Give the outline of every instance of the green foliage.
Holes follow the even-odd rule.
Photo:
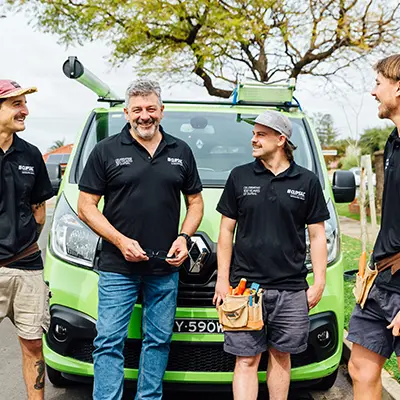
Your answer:
[[[388,137],[393,129],[393,126],[388,126],[384,128],[374,128],[365,130],[361,136],[359,141],[359,145],[363,154],[371,154],[371,155],[375,152],[379,150],[383,150]]]
[[[266,82],[273,80],[304,75],[323,77],[337,76],[351,64],[358,63],[361,67],[376,60],[382,49],[388,54],[397,51],[397,45],[400,34],[398,30],[400,11],[396,5],[383,0],[341,0],[301,2],[290,0],[200,0],[193,1],[172,0],[5,0],[2,4],[8,4],[13,11],[26,11],[35,25],[45,32],[57,34],[63,44],[80,44],[101,39],[108,43],[111,53],[111,60],[117,65],[129,60],[135,60],[135,70],[143,74],[155,73],[185,81],[194,73],[211,95],[228,97],[241,74],[245,73],[257,81]]]
[[[61,139],[63,140],[58,140],[54,141],[53,145],[48,148],[48,152],[50,152],[64,146],[65,144],[65,139]]]
[[[362,245],[361,241],[346,235],[342,235],[342,242],[343,266],[343,270],[346,271],[358,269],[358,264],[359,260],[362,250]],[[344,281],[344,288],[345,314],[345,329],[348,329],[348,325],[352,311],[355,305],[355,299],[352,291],[354,286],[354,281]],[[368,252],[373,249],[368,248]]]
[[[346,170],[348,170],[353,167],[357,167],[359,164],[359,157],[353,154],[349,155],[347,155],[341,158],[340,161],[340,168]]]
[[[360,214],[352,213],[350,212],[348,207],[350,203],[339,203],[341,204],[336,204],[336,208],[338,215],[347,217],[355,220],[360,221]],[[377,214],[377,224],[380,225],[381,221],[381,216]],[[371,223],[371,217],[367,215],[367,223]],[[369,202],[369,198],[367,194],[366,198],[366,202],[370,203]]]
[[[354,286],[354,282],[350,281],[344,281],[344,296],[345,306],[344,313],[345,325],[345,329],[348,329],[349,319],[350,321],[351,314],[355,305],[355,299],[352,291]],[[354,267],[357,268],[357,264],[355,264]]]
[[[399,382],[400,382],[400,372],[398,366],[397,358],[396,358],[395,354],[392,354],[392,356],[386,362],[384,366],[385,369]]]
[[[330,146],[336,142],[336,138],[338,133],[334,126],[333,118],[332,118],[331,114],[315,113],[311,117],[321,144],[323,147]]]
[[[362,250],[362,245],[360,240],[350,237],[351,236],[342,235],[342,247],[343,253],[344,271],[352,270],[358,268],[358,263]]]
[[[347,148],[350,146],[356,146],[356,144],[357,144],[355,140],[350,138],[346,138],[348,139],[343,139],[337,140],[331,145],[337,149],[337,153],[338,157],[341,157],[345,156]]]

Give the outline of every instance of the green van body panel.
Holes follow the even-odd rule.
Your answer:
[[[71,264],[56,257],[47,247],[45,269],[45,279],[49,284],[52,294],[50,306],[60,305],[69,309],[79,311],[96,321],[97,315],[97,290],[98,274],[91,269]],[[338,337],[336,350],[330,357],[320,362],[313,363],[292,369],[291,376],[292,381],[303,381],[319,379],[330,375],[335,372],[341,359],[344,321],[343,264],[340,252],[335,262],[327,268],[326,286],[322,299],[316,307],[310,311],[310,316],[330,311],[336,316]],[[51,348],[46,334],[44,342],[44,355],[46,364],[56,370],[67,374],[85,376],[93,376],[93,365],[59,354]],[[203,221],[198,229],[199,233],[204,231],[213,242],[217,242],[221,215],[216,210],[216,206],[222,192],[222,188],[207,188],[203,192],[205,208]],[[231,384],[233,372],[179,372],[167,370],[164,380],[168,382],[207,384]],[[266,108],[257,106],[186,104],[166,104],[166,110],[184,112],[193,111],[231,113],[259,114]],[[71,167],[81,140],[83,130],[77,138],[59,190],[58,199],[63,195],[71,207],[76,213],[79,193],[77,184],[70,183]],[[176,318],[195,318],[217,319],[217,313],[210,303],[210,307],[177,307]],[[315,130],[311,129],[316,151],[315,157],[323,176],[325,199],[333,202],[333,195],[323,156]],[[181,333],[173,333],[172,342],[210,342],[217,343],[223,341],[223,334]],[[141,339],[141,304],[135,304],[128,330],[128,339]],[[106,113],[124,110],[121,105],[109,108],[95,108],[91,113]],[[137,369],[125,369],[125,379],[137,380]],[[307,119],[302,111],[284,112],[291,118]],[[259,371],[259,382],[265,382],[265,372]],[[308,276],[309,285],[313,284],[313,275],[311,271]],[[184,202],[182,201],[181,221],[185,214]]]

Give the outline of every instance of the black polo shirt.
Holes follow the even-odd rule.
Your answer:
[[[186,143],[168,134],[160,127],[163,137],[153,157],[130,134],[130,125],[126,124],[121,133],[105,139],[98,143],[93,150],[84,169],[79,185],[81,191],[104,196],[104,205],[103,214],[118,231],[127,236],[138,241],[141,247],[157,251],[168,251],[178,234],[180,214],[180,192],[189,195],[201,192],[202,188],[194,157],[190,148]],[[130,274],[166,274],[178,270],[163,261],[154,259],[144,262],[127,262],[118,248],[105,240],[99,259],[99,270]]]
[[[394,129],[387,141],[384,152],[384,186],[382,202],[382,209],[381,228],[376,241],[373,252],[375,262],[397,253],[400,252],[400,212],[399,208],[400,204],[400,140],[397,129]],[[376,285],[395,292],[400,293],[400,271],[392,276],[390,269],[378,275],[376,281]]]
[[[38,240],[37,227],[32,211],[32,205],[44,202],[53,196],[53,191],[41,153],[36,147],[14,134],[13,143],[5,154],[0,147],[0,260],[5,260],[19,253]],[[31,256],[9,265],[11,267],[25,269],[43,269],[43,264],[39,251]]]
[[[305,230],[306,225],[321,222],[330,218],[319,180],[314,173],[292,162],[288,169],[276,176],[263,165],[261,161],[256,161],[236,168],[231,172],[220,200],[217,209],[221,214],[237,221],[237,229],[231,264],[230,280],[232,285],[236,285],[242,277],[247,278],[248,282],[258,282],[263,288],[287,290],[299,290],[308,288],[306,280],[307,270],[304,264],[306,253]]]

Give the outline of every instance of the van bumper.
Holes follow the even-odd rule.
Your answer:
[[[96,334],[95,325],[97,314],[97,284],[98,276],[96,272],[67,264],[48,254],[45,270],[45,279],[49,281],[53,296],[51,300],[51,326],[43,341],[45,362],[52,368],[63,373],[66,378],[93,377],[93,366],[92,362],[93,340]],[[310,335],[308,349],[303,353],[292,357],[291,383],[311,382],[332,374],[338,368],[342,354],[343,338],[343,269],[340,261],[327,269],[327,283],[323,297],[317,307],[312,310],[310,317]],[[203,334],[173,333],[169,363],[164,378],[165,383],[210,384],[231,384],[235,358],[223,351],[223,334]],[[133,381],[137,379],[139,357],[141,345],[141,305],[137,304],[134,309],[128,331],[128,340],[125,347],[125,379]],[[214,307],[205,308],[177,308],[176,318],[197,318],[218,319],[217,313]],[[260,363],[259,374],[259,382],[265,382],[267,359],[266,353]],[[66,327],[69,336],[65,341],[62,335],[64,330],[56,324]],[[308,282],[312,284],[312,273]],[[68,282],[79,282],[79,284],[68,284]],[[59,334],[58,341],[55,335]]]

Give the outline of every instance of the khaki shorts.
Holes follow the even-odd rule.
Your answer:
[[[14,268],[0,267],[0,323],[6,316],[10,319],[17,329],[18,336],[24,339],[30,340],[41,339],[44,332],[47,332],[50,325],[49,300],[50,294],[49,289],[43,279],[43,270],[23,270]]]

